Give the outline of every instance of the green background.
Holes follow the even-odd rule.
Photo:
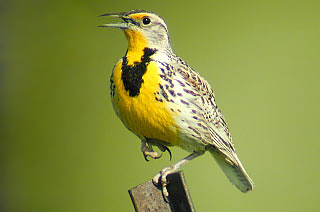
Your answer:
[[[109,96],[109,78],[113,65],[126,52],[127,43],[122,32],[116,29],[96,28],[100,24],[114,22],[112,18],[97,18],[100,14],[140,8],[153,11],[163,16],[168,24],[173,50],[208,80],[215,91],[218,103],[230,127],[239,156],[256,185],[256,189],[244,195],[230,184],[211,156],[206,154],[185,166],[185,176],[197,211],[320,211],[320,180],[319,155],[320,143],[318,134],[320,117],[319,109],[320,73],[320,1],[314,1],[182,1],[133,1],[83,0],[73,1],[13,0],[0,2],[0,84],[1,88],[0,121],[0,211],[11,212],[67,212],[134,211],[127,190],[151,178],[162,168],[172,163],[166,153],[162,159],[145,162],[141,153],[139,140],[124,127],[114,114]],[[173,163],[186,156],[186,152],[173,147]]]

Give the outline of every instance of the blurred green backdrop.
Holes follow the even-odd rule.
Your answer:
[[[0,2],[0,53],[1,57],[0,70],[1,101],[0,128],[0,211],[10,212],[129,211],[134,211],[126,190],[148,180],[162,168],[170,164],[167,154],[161,160],[145,162],[140,151],[140,141],[124,128],[113,112],[109,96],[109,78],[113,65],[125,53],[127,43],[121,30],[100,28],[95,26],[115,20],[96,16],[104,13],[124,11],[139,8],[153,11],[164,17],[168,25],[174,50],[209,81],[214,89],[220,106],[231,129],[239,155],[256,185],[256,190],[244,195],[230,184],[209,154],[195,160],[184,168],[186,179],[197,211],[320,211],[319,139],[317,135],[320,118],[319,108],[320,74],[320,5],[319,1],[221,1],[125,1],[93,0],[67,1],[13,0]],[[174,162],[187,155],[181,149],[173,148]]]

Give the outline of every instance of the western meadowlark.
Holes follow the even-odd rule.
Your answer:
[[[168,29],[163,19],[155,13],[143,10],[131,10],[133,11],[101,15],[106,16],[121,18],[124,22],[105,24],[100,27],[110,27],[122,29],[128,41],[128,48],[124,57],[120,59],[114,67],[110,80],[111,96],[114,110],[125,126],[141,139],[141,150],[146,160],[150,157],[156,159],[162,155],[153,150],[153,146],[157,146],[162,152],[167,151],[171,154],[167,146],[178,146],[191,153],[185,158],[175,164],[164,169],[153,178],[153,183],[162,185],[163,196],[168,197],[167,184],[167,175],[176,171],[189,161],[209,151],[215,159],[231,182],[240,190],[244,192],[252,190],[254,185],[237,156],[235,150],[229,130],[223,116],[216,103],[214,94],[208,82],[204,79],[184,61],[173,53],[169,40]]]

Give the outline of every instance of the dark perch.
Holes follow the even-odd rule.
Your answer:
[[[169,202],[166,202],[163,197],[161,189],[155,186],[152,182],[152,180],[150,180],[133,188],[129,190],[129,194],[131,198],[136,212],[169,212],[195,212],[192,202],[185,180],[184,175],[182,171],[171,174],[167,177],[169,182],[167,187],[169,194]]]

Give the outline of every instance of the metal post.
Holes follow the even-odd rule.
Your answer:
[[[162,195],[161,188],[156,187],[151,180],[139,185],[129,190],[129,194],[131,198],[136,212],[157,212],[155,211],[164,212],[195,212],[192,202],[185,180],[184,176],[182,171],[171,174],[167,176],[168,182],[167,188],[169,193],[169,202],[166,202]]]

